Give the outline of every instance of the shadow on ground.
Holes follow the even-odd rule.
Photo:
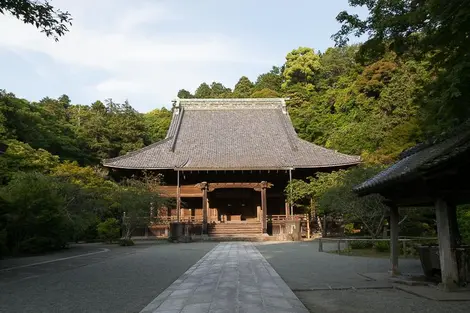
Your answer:
[[[434,312],[451,312],[455,313],[468,312],[468,302],[441,302],[425,299],[393,288],[392,284],[386,280],[376,280],[363,276],[364,274],[385,272],[389,270],[389,259],[348,256],[318,252],[318,242],[312,241],[310,242],[264,243],[257,244],[257,248],[311,312],[336,313],[379,312],[383,313]],[[414,259],[401,259],[399,265],[402,272],[411,273],[422,273],[420,262]]]

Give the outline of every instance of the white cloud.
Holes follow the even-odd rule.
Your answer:
[[[86,73],[86,69],[106,72],[106,79],[93,86],[76,86],[88,91],[92,99],[109,97],[120,98],[144,97],[169,102],[180,88],[196,87],[201,81],[222,80],[217,75],[221,64],[236,63],[273,64],[273,60],[258,56],[253,49],[245,49],[243,44],[236,39],[216,33],[194,33],[188,32],[170,33],[157,30],[165,23],[176,23],[183,17],[164,6],[164,2],[138,2],[140,6],[132,5],[131,1],[99,0],[101,1],[53,2],[54,6],[66,8],[73,13],[74,20],[69,32],[57,43],[40,32],[32,25],[26,25],[12,17],[0,19],[0,48],[12,49],[20,53],[31,52],[40,53],[48,56],[65,68],[79,68],[81,73]],[[151,108],[137,105],[137,109],[145,111]],[[48,72],[38,64],[36,71]]]

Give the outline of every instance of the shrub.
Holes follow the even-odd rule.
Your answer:
[[[102,222],[97,225],[97,231],[100,238],[107,242],[111,243],[116,240],[120,237],[120,225],[118,220],[114,218],[109,218]]]
[[[369,240],[353,240],[352,242],[351,240],[349,245],[351,249],[368,249],[373,247],[373,242]]]
[[[374,243],[374,249],[378,252],[386,252],[390,251],[390,245],[389,241],[378,241]]]
[[[54,178],[38,173],[24,173],[18,172],[8,185],[0,188],[0,197],[5,205],[2,209],[5,220],[6,238],[6,243],[11,253],[19,252],[26,253],[37,253],[64,247],[71,238],[71,231],[73,223],[70,213],[67,209],[67,202],[65,198],[60,192],[59,182]]]
[[[133,240],[129,239],[120,239],[119,241],[119,245],[122,246],[133,246],[135,244]]]
[[[462,238],[463,243],[466,244],[470,244],[470,205],[462,205],[457,208],[457,215],[459,227]]]
[[[56,250],[64,248],[67,246],[67,242],[66,242],[59,237],[54,238],[50,237],[33,236],[33,237],[27,239],[21,242],[18,247],[18,252],[22,253],[31,254],[36,254],[41,253],[52,250]]]
[[[344,232],[346,235],[350,235],[354,234],[354,225],[353,223],[349,223],[349,224],[344,225]]]

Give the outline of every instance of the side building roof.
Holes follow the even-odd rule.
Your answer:
[[[301,139],[297,136],[287,112],[284,99],[276,98],[262,98],[260,99],[179,99],[174,102],[172,120],[166,138],[148,146],[119,157],[104,160],[102,165],[113,168],[136,169],[173,169],[178,168],[184,170],[235,170],[246,169],[251,170],[301,168],[321,168],[346,166],[360,163],[360,157],[348,155],[324,148]]]

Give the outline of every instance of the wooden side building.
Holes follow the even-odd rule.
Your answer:
[[[161,215],[163,219],[201,223],[203,233],[211,235],[216,233],[216,229],[226,232],[267,233],[268,221],[292,220],[302,213],[287,202],[284,191],[290,179],[311,177],[318,171],[331,171],[352,166],[360,163],[360,157],[343,154],[311,143],[299,138],[295,131],[287,111],[285,100],[281,98],[263,98],[261,99],[178,99],[174,101],[172,121],[165,139],[138,150],[116,158],[104,160],[103,165],[124,174],[134,173],[143,170],[151,170],[163,175],[165,184],[160,188],[163,196],[176,198],[175,207],[163,211]]]

